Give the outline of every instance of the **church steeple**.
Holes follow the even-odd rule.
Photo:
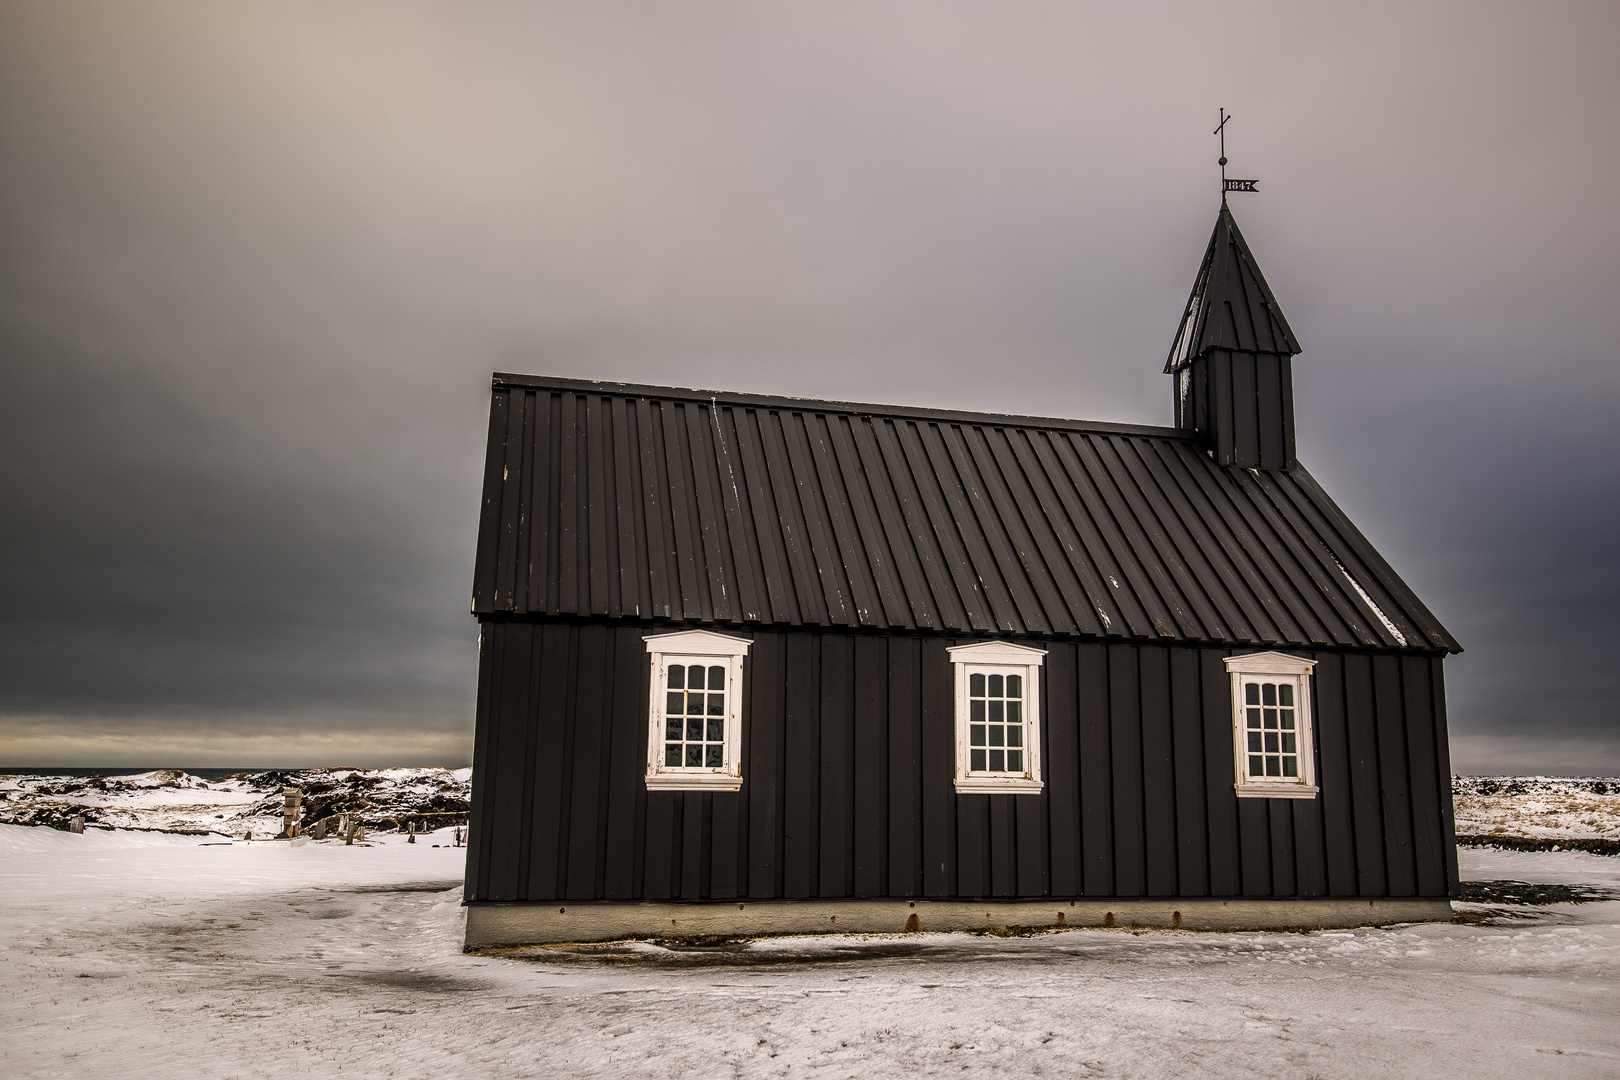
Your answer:
[[[1218,218],[1164,370],[1175,378],[1175,425],[1192,431],[1219,464],[1287,471],[1295,466],[1291,357],[1302,351],[1223,198]]]

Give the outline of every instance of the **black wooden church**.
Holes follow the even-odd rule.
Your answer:
[[[1073,925],[1323,926],[1448,917],[1457,885],[1441,660],[1460,647],[1295,458],[1291,359],[1301,349],[1224,203],[1165,368],[1174,381],[1174,428],[832,402],[506,374],[495,375],[473,602],[482,633],[466,890],[468,947],[616,937]]]

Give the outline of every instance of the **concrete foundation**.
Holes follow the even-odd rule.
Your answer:
[[[481,949],[534,944],[592,942],[639,938],[747,937],[786,934],[918,932],[1101,927],[1219,930],[1343,928],[1404,922],[1450,920],[1453,911],[1447,898],[1330,899],[1318,898],[1256,899],[1160,899],[985,901],[931,900],[839,900],[704,902],[473,903],[467,906],[465,948]]]

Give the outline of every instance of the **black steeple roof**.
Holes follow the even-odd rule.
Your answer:
[[[1228,206],[1224,201],[1164,370],[1171,374],[1207,351],[1216,349],[1292,356],[1302,351],[1244,239]]]

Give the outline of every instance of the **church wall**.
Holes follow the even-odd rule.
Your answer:
[[[945,648],[978,638],[838,632],[753,631],[744,684],[743,783],[740,792],[648,792],[644,785],[649,674],[642,627],[583,622],[487,621],[483,627],[467,899],[471,901],[710,900],[843,898],[1428,897],[1455,895],[1456,878],[1440,659],[1417,655],[1353,651],[1295,652],[1320,661],[1313,676],[1320,794],[1315,800],[1237,799],[1233,790],[1229,683],[1221,658],[1242,650],[1047,640],[1028,642],[1048,650],[1041,682],[1044,790],[1038,795],[956,795],[953,786],[953,682]]]

